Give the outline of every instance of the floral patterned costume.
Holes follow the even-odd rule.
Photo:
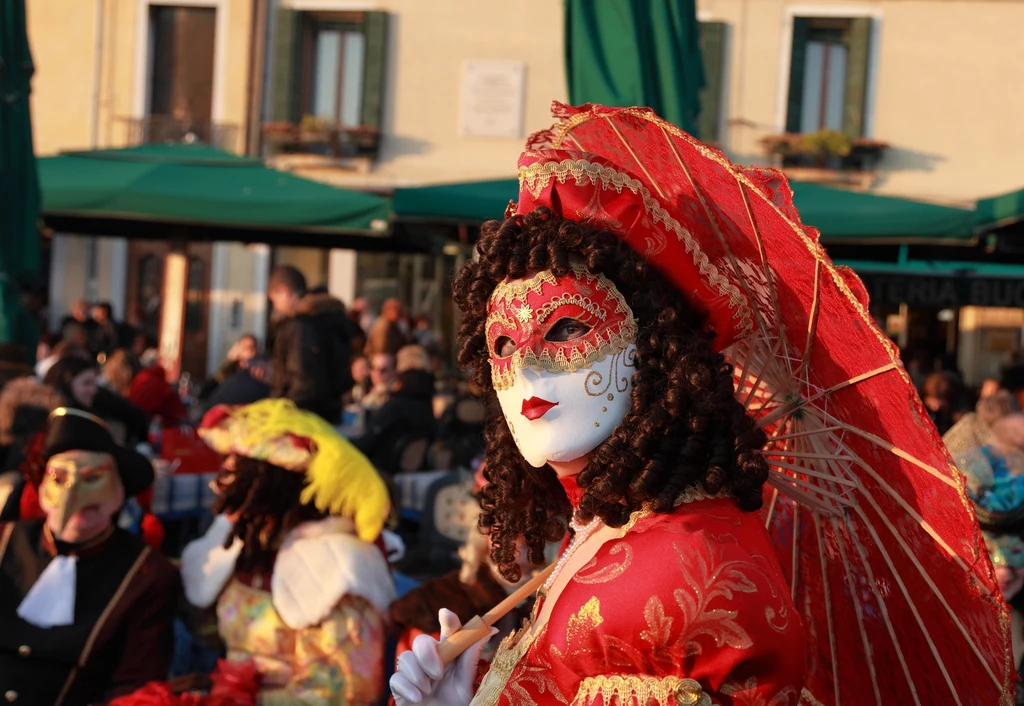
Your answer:
[[[529,624],[502,643],[472,705],[533,706],[568,704],[575,706],[673,706],[677,704],[790,706],[799,703],[805,670],[805,635],[759,513],[742,513],[731,499],[695,496],[668,515],[637,512],[616,538],[602,545],[594,558],[577,573],[558,597],[548,622],[534,634]]]
[[[227,647],[227,658],[232,661],[254,661],[261,675],[260,705],[303,704],[314,706],[371,706],[379,701],[382,692],[386,609],[394,597],[393,584],[383,555],[375,545],[363,542],[345,531],[350,524],[338,517],[301,525],[288,536],[279,554],[272,577],[265,578],[239,575],[233,570],[241,542],[226,550],[221,547],[231,524],[220,516],[204,537],[189,545],[182,556],[182,573],[187,599],[198,607],[216,606],[219,632]]]

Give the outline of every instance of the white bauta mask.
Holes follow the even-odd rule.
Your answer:
[[[575,265],[571,272],[561,278],[546,270],[530,278],[500,283],[489,300],[486,333],[494,385],[502,411],[525,460],[536,468],[550,461],[566,462],[581,458],[606,440],[623,420],[630,406],[633,373],[635,368],[637,327],[631,310],[611,280]]]

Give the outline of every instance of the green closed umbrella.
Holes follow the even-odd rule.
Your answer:
[[[36,331],[27,313],[21,308],[19,283],[28,283],[36,277],[39,265],[39,234],[37,224],[40,200],[32,142],[29,96],[31,79],[34,69],[28,44],[24,0],[0,0],[0,136],[0,342],[16,343],[24,346],[30,358],[34,356]]]
[[[700,91],[705,82],[700,50],[695,0],[565,0],[565,45],[568,91],[571,104],[595,103],[616,107],[649,106],[661,117],[691,133],[696,133]]]

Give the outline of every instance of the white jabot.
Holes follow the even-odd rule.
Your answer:
[[[77,557],[58,555],[52,559],[22,601],[17,610],[17,615],[27,622],[41,628],[73,625],[74,621],[77,571]]]

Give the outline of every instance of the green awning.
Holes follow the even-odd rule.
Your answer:
[[[392,205],[396,218],[431,222],[476,223],[502,217],[510,200],[518,198],[518,182],[515,178],[469,182],[410,188],[396,188],[392,195]]]
[[[978,200],[975,211],[975,226],[980,230],[989,230],[1019,222],[1024,220],[1024,189],[994,197]]]
[[[905,199],[842,190],[809,183],[793,182],[791,186],[797,208],[804,223],[818,228],[825,242],[954,242],[971,243],[974,236],[972,211]],[[514,178],[413,188],[396,189],[393,195],[393,206],[396,216],[402,219],[474,223],[502,216],[509,201],[517,197],[518,183]]]
[[[791,182],[795,204],[803,222],[820,230],[823,241],[860,243],[858,242],[929,243],[951,242],[968,244],[974,241],[974,211],[907,199],[839,189],[803,182]]]
[[[145,237],[147,229],[159,238],[161,224],[204,233],[206,239],[263,241],[266,234],[273,234],[272,242],[289,235],[304,243],[312,239],[335,245],[336,236],[357,235],[363,240],[388,241],[385,236],[390,207],[387,199],[375,195],[338,188],[266,167],[260,160],[240,157],[203,145],[175,144],[69,153],[39,160],[43,215],[53,227],[69,230],[59,224],[75,223],[88,228],[90,221],[100,225],[93,232]],[[351,237],[335,247],[354,247]]]

